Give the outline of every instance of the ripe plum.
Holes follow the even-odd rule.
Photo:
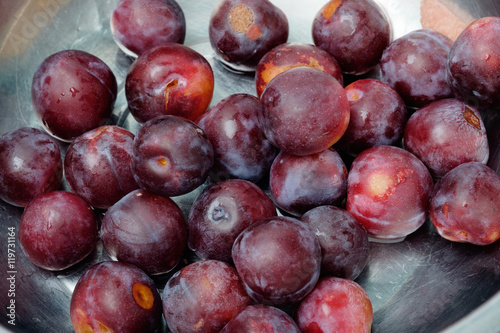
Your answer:
[[[59,146],[55,139],[39,129],[27,127],[22,127],[3,134],[0,138],[0,199],[1,199],[12,205],[24,207],[35,197],[40,194],[56,190],[61,186],[63,174],[63,165]]]
[[[113,110],[117,94],[117,84],[115,76],[109,67],[99,58],[86,52],[78,50],[64,50],[53,54],[43,60],[36,70],[33,78],[31,91],[34,110],[37,117],[48,133],[63,141],[68,142],[90,130],[107,123]]]
[[[301,332],[294,320],[285,312],[275,307],[259,304],[254,305],[249,305],[237,315],[231,319],[228,323],[219,333],[262,333],[266,332],[279,333],[299,333]]]

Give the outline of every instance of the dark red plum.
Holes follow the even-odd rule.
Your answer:
[[[306,296],[314,287],[320,275],[321,263],[321,250],[318,238],[309,226],[294,218],[278,216],[265,219],[253,224],[240,233],[233,246],[232,254],[234,264],[247,292],[254,301],[268,305],[283,306],[298,302]]]
[[[7,132],[0,136],[0,199],[12,205],[24,207],[36,196],[47,192],[56,190],[61,186],[63,174],[63,166],[60,148],[55,139],[39,129],[27,127],[23,127]]]
[[[428,29],[420,29],[411,32],[393,41],[384,51],[380,63],[381,77],[382,81],[386,82],[398,92],[408,106],[418,108],[422,107],[429,103],[440,99],[452,97],[452,93],[446,78],[446,66],[448,54],[453,43],[452,40],[436,31]]]
[[[436,184],[430,200],[430,219],[436,230],[444,238],[456,242],[463,242],[478,245],[488,245],[500,239],[500,205],[498,204],[500,196],[500,178],[490,167],[478,162],[468,162],[458,166],[450,171],[440,180]]]
[[[284,12],[268,0],[220,0],[212,12],[209,24],[209,38],[212,48],[219,59],[231,68],[246,71],[253,71],[264,54],[277,45],[287,42],[289,31],[288,21]]]
[[[115,41],[126,54],[136,57],[151,48],[169,42],[183,44],[186,32],[186,21],[182,9],[175,0],[120,0],[116,5],[112,13],[110,20],[111,33]]]
[[[269,82],[261,97],[261,108],[259,115],[261,126],[266,136],[271,143],[288,154],[304,156],[318,153],[330,147],[339,140],[347,128],[350,114],[349,103],[342,85],[331,75],[319,69],[308,67],[297,67],[288,70],[278,75]]]
[[[127,262],[135,265],[150,275],[165,273],[171,271],[179,262],[187,245],[187,226],[182,212],[176,203],[170,198],[152,194],[142,190],[135,190],[124,197],[108,209],[102,221],[101,232],[101,239],[106,252],[119,261]]]
[[[327,277],[320,280],[314,289],[300,304],[295,315],[297,324],[303,332],[334,332],[357,333],[370,333],[373,320],[373,309],[372,304],[366,292],[360,285],[353,281],[336,277]]]
[[[70,311],[71,319],[75,333],[102,332],[119,332],[123,333],[142,332],[155,332],[160,327],[162,320],[162,304],[160,295],[152,279],[145,273],[134,265],[115,261],[105,261],[92,266],[81,276],[76,285],[71,298]]]
[[[393,146],[377,146],[364,151],[355,158],[351,166],[348,177],[346,209],[359,222],[364,226],[370,236],[381,241],[398,241],[415,231],[423,224],[428,216],[429,200],[433,187],[432,176],[426,167],[416,156],[401,148]]]
[[[269,185],[271,198],[278,207],[291,215],[298,216],[315,207],[322,205],[340,205],[345,198],[347,193],[347,179],[348,173],[347,168],[339,154],[335,150],[331,148],[316,154],[305,156],[295,156],[280,152],[274,161],[270,171],[270,176]]]
[[[94,208],[107,209],[128,193],[138,188],[131,167],[134,136],[131,132],[123,128],[116,126],[107,125],[96,128],[76,138],[67,149],[64,162],[64,168],[66,180],[70,189],[88,202]]]
[[[318,237],[322,251],[322,275],[329,275],[354,280],[360,275],[368,262],[370,250],[368,235],[364,227],[349,213],[342,208],[331,206],[320,206],[310,210],[303,215],[300,219],[311,227]]]
[[[312,25],[312,35],[314,44],[330,53],[338,62],[344,73],[358,75],[368,72],[378,64],[384,50],[390,43],[392,34],[390,23],[378,5],[373,0],[330,0],[317,12]]]
[[[266,176],[277,153],[276,149],[265,136],[258,123],[258,111],[261,103],[257,97],[244,93],[231,95],[223,99],[201,116],[197,123],[205,132],[214,149],[214,165],[210,174],[211,178],[217,181],[233,178],[243,179],[256,182]]]
[[[260,59],[255,71],[255,79],[257,96],[260,97],[268,83],[277,75],[289,69],[302,66],[306,66],[322,70],[328,73],[337,79],[342,86],[343,82],[343,73],[336,59],[327,52],[317,46],[305,43],[294,42],[280,44],[269,51]]]
[[[349,124],[345,133],[335,145],[339,150],[352,156],[356,156],[364,150],[375,146],[386,145],[398,145],[403,135],[404,129],[407,119],[407,109],[403,100],[395,90],[384,82],[374,79],[362,79],[354,82],[345,87],[346,94],[349,101],[350,115],[350,119]]]
[[[200,115],[206,111],[212,99],[214,88],[214,77],[212,69],[209,63],[201,54],[186,46],[176,43],[166,43],[145,51],[133,62],[129,69],[125,82],[125,92],[130,112],[139,123],[143,123],[155,117],[163,115],[176,115],[195,121]]]
[[[480,108],[495,108],[500,106],[500,41],[498,37],[500,33],[500,17],[483,17],[473,22],[465,28],[455,41],[450,51],[447,62],[447,80],[452,90],[454,96],[472,106]]]
[[[78,50],[64,50],[53,54],[43,60],[34,73],[31,89],[32,101],[36,116],[48,133],[63,141],[70,141],[90,130],[106,124],[109,120],[113,109],[117,94],[117,84],[115,76],[109,67],[99,58],[86,52]]]
[[[176,196],[188,193],[204,183],[213,164],[214,155],[212,147],[203,130],[190,120],[174,116],[168,115],[157,117],[148,121],[142,125],[137,134],[134,142],[132,167],[136,180],[140,187],[154,194],[166,196]]]
[[[489,158],[489,146],[485,127],[480,114],[476,109],[456,99],[450,98],[431,103],[413,113],[406,124],[404,136],[404,145],[406,149],[418,157],[428,168],[435,178],[440,178],[455,167],[466,162],[476,161],[486,164]]]
[[[285,312],[275,307],[259,304],[255,305],[249,305],[237,315],[231,319],[228,323],[219,333],[261,333],[265,332],[282,333],[299,333],[301,332],[294,320]]]
[[[260,220],[277,215],[276,207],[270,198],[255,184],[245,180],[233,179],[213,184],[207,187],[194,201],[189,214],[188,221],[189,234],[188,243],[189,247],[202,259],[213,259],[230,262],[232,246],[237,236],[247,227]]]
[[[19,242],[24,253],[32,263],[46,270],[57,271],[65,269],[81,261],[89,255],[95,247],[98,239],[98,222],[90,205],[82,199],[73,193],[61,191],[53,191],[39,195],[27,205],[22,215],[19,230]]]
[[[250,300],[235,269],[227,263],[215,260],[203,260],[188,265],[175,273],[168,281],[163,292],[163,313],[169,329],[173,332],[200,332],[213,333],[218,332],[236,315],[250,304]]]

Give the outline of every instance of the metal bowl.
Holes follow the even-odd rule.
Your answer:
[[[373,332],[444,332],[448,333],[469,332],[500,332],[500,242],[484,247],[449,242],[440,237],[428,221],[424,226],[401,242],[393,244],[371,243],[371,256],[366,268],[356,281],[364,287],[372,301],[374,312]],[[0,2],[0,134],[22,126],[41,127],[33,112],[30,93],[32,77],[38,64],[49,55],[64,49],[80,49],[96,55],[108,64],[117,77],[119,92],[111,122],[135,132],[140,126],[128,113],[124,90],[124,80],[132,59],[124,54],[113,41],[109,25],[109,16],[118,0],[52,0],[40,1],[20,0]],[[0,281],[1,324],[0,331],[13,332],[73,332],[69,312],[71,295],[78,278],[90,265],[109,258],[99,243],[89,258],[74,267],[60,272],[45,271],[31,264],[24,255],[16,238],[13,268],[8,268],[8,228],[14,227],[16,233],[23,210],[0,201],[0,256],[3,266]],[[208,40],[208,21],[216,0],[178,0],[185,13],[187,24],[186,44],[206,56],[214,69],[216,89],[212,104],[232,93],[241,92],[255,94],[253,75],[230,72],[215,59]],[[290,41],[312,42],[311,27],[313,17],[326,1],[276,0],[272,1],[285,12],[290,22]],[[392,22],[394,39],[421,27],[420,5],[427,0],[378,0]],[[500,4],[495,0],[459,1],[436,0],[465,21],[485,16],[500,15]],[[489,136],[491,152],[489,165],[500,175],[500,112],[482,112]],[[186,215],[200,189],[175,199]],[[154,277],[160,293],[170,274]],[[14,289],[6,278],[14,277]],[[184,265],[194,258],[187,256]],[[64,152],[67,145],[61,143]]]

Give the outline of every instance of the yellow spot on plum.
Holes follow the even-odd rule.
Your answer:
[[[154,297],[152,292],[150,288],[147,286],[140,283],[135,283],[133,286],[132,290],[133,296],[138,305],[147,310],[151,309],[153,307],[154,301]]]
[[[246,33],[250,27],[253,23],[254,19],[254,15],[252,10],[244,4],[240,4],[232,8],[229,13],[228,18],[231,28],[235,31],[239,33]]]
[[[323,17],[327,20],[329,20],[336,11],[339,6],[342,2],[342,0],[332,0],[324,6],[321,12],[322,12]]]

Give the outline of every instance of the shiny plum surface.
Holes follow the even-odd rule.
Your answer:
[[[343,87],[334,77],[319,69],[308,67],[297,67],[288,70],[278,75],[268,84],[261,97],[261,104],[260,119],[262,128],[267,138],[278,148],[291,155],[309,155],[318,153],[328,148],[338,141],[348,127],[350,113],[348,101]]]
[[[141,332],[155,332],[160,327],[162,320],[162,304],[160,295],[152,279],[145,273],[134,265],[115,261],[104,261],[92,266],[81,276],[76,285],[71,298],[70,311],[71,319],[75,333],[100,332],[120,332],[124,333]]]
[[[373,0],[330,0],[318,11],[312,24],[312,35],[314,44],[330,53],[338,62],[344,73],[358,75],[366,73],[378,64],[384,50],[390,43],[392,34],[390,23],[378,5]]]
[[[31,91],[33,106],[37,117],[48,133],[63,141],[71,141],[78,136],[92,129],[105,124],[109,121],[117,95],[117,84],[115,76],[107,64],[94,55],[80,50],[63,50],[46,57],[37,68],[33,77]]]
[[[32,263],[46,270],[59,271],[74,265],[88,256],[95,247],[98,239],[98,223],[93,211],[89,204],[73,193],[62,191],[53,191],[39,195],[27,205],[22,215],[19,230],[19,242],[24,253]]]
[[[249,305],[229,321],[227,325],[219,332],[224,333],[261,333],[265,332],[280,333],[299,333],[301,332],[294,320],[285,312],[275,307],[259,304],[254,305]]]
[[[114,258],[120,261],[127,262],[135,265],[151,275],[169,272],[179,263],[185,250],[187,242],[187,226],[182,212],[176,203],[170,198],[152,194],[142,190],[135,190],[124,197],[108,209],[102,221],[101,232],[101,240],[106,251]]]
[[[239,179],[233,179],[216,183],[209,186],[196,198],[191,207],[188,219],[189,236],[188,245],[201,259],[214,259],[228,262],[232,260],[231,252],[233,244],[237,236],[248,226],[263,219],[277,215],[276,207],[270,198],[256,185],[248,181]]]
[[[347,179],[348,173],[347,168],[341,157],[335,150],[331,148],[316,154],[305,156],[295,156],[280,152],[273,163],[270,171],[269,182],[270,195],[276,205],[283,210],[292,215],[298,216],[315,207],[322,205],[340,205],[345,198],[347,193]]]
[[[446,239],[457,242],[464,242],[479,245],[488,245],[500,239],[500,207],[499,203],[500,193],[500,177],[490,167],[478,162],[468,162],[458,166],[450,171],[440,180],[436,184],[430,200],[430,220],[440,235]]]
[[[163,292],[163,313],[169,329],[173,332],[200,332],[213,333],[218,332],[236,315],[250,304],[250,300],[234,267],[224,262],[213,260],[204,260],[192,263],[178,271],[168,280]]]
[[[270,305],[282,306],[292,304],[301,300],[312,290],[319,278],[321,265],[321,250],[319,241],[310,227],[295,218],[279,216],[265,219],[251,225],[240,234],[233,245],[232,255],[236,269],[244,284],[247,292],[254,301]]]
[[[204,130],[214,149],[214,165],[209,176],[216,180],[224,180],[230,178],[237,178],[257,182],[266,176],[277,153],[276,149],[265,136],[258,123],[258,113],[260,106],[259,98],[248,94],[239,93],[228,96],[220,101],[198,119],[197,124]]]
[[[71,190],[87,201],[94,208],[107,209],[128,193],[138,188],[131,166],[134,135],[129,131],[121,127],[108,125],[89,131],[78,137],[71,143],[66,152],[64,162],[65,178]]]
[[[322,251],[322,275],[329,275],[354,280],[361,274],[368,262],[369,258],[370,248],[368,234],[364,227],[349,213],[345,210],[341,208],[333,206],[319,206],[306,212],[300,219],[311,227],[318,237]]]
[[[232,68],[247,71],[253,71],[263,55],[277,45],[287,42],[289,31],[288,21],[284,12],[268,0],[219,0],[211,15],[208,32],[211,45],[217,57]]]
[[[406,124],[404,136],[404,145],[406,149],[418,157],[428,168],[435,178],[440,178],[455,167],[465,162],[476,161],[486,164],[489,158],[489,145],[486,130],[480,113],[474,108],[454,98],[450,98],[431,103],[413,113]]]
[[[63,165],[60,148],[56,140],[44,132],[38,129],[29,127],[23,127],[7,132],[0,136],[0,199],[1,199],[12,205],[24,207],[37,195],[56,190],[61,186],[63,175]]]
[[[129,110],[135,119],[141,123],[161,115],[177,115],[195,121],[202,113],[206,111],[212,99],[214,88],[214,77],[212,69],[207,60],[198,52],[184,45],[176,43],[164,43],[143,53],[132,63],[127,74],[125,82],[125,92]]]
[[[143,124],[136,135],[134,143],[132,168],[137,182],[141,188],[155,194],[167,196],[178,196],[189,192],[201,185],[205,181],[212,166],[214,155],[212,146],[203,131],[194,123],[184,118],[168,115],[157,117]]]
[[[169,42],[178,43],[183,44],[186,32],[186,22],[183,10],[175,0],[120,0],[116,5],[111,15],[110,22],[111,32],[115,41],[125,53],[136,57],[151,48]]]

